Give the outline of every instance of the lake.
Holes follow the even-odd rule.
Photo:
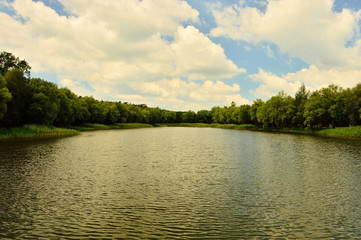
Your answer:
[[[294,238],[361,238],[361,141],[318,137],[300,135],[205,128],[184,128],[168,127],[157,128],[96,131],[86,132],[74,137],[0,141],[0,238],[11,238],[110,239],[132,239],[147,238],[163,239]]]

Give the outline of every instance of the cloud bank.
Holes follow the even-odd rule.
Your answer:
[[[93,94],[96,98],[146,103],[151,106],[165,107],[170,100],[175,100],[182,103],[177,110],[185,110],[193,102],[198,102],[197,98],[192,98],[191,89],[187,88],[187,96],[179,100],[178,95],[157,98],[153,95],[138,96],[149,91],[148,87],[157,85],[160,80],[169,81],[182,78],[183,86],[192,86],[192,81],[199,81],[196,85],[205,89],[209,85],[217,85],[219,80],[229,79],[246,71],[236,66],[226,55],[222,47],[216,44],[191,24],[199,22],[198,11],[192,8],[186,1],[174,0],[121,0],[117,1],[105,0],[100,1],[94,0],[60,1],[70,16],[60,16],[56,11],[40,2],[35,2],[27,0],[16,0],[10,3],[2,3],[13,9],[13,16],[0,11],[0,26],[2,33],[0,44],[5,50],[26,59],[32,67],[33,72],[43,72],[56,74],[61,85],[68,87],[79,94]],[[218,104],[225,102],[231,93],[237,95],[236,98],[242,99],[230,86],[222,83],[230,88],[229,92],[220,91],[215,93],[220,96]],[[205,96],[212,100],[212,94],[203,94],[200,106],[207,107]],[[83,88],[82,81],[86,81],[90,88]]]
[[[302,82],[312,89],[334,83],[347,87],[360,81],[361,57],[361,48],[360,29],[361,11],[356,12],[347,9],[337,12],[333,10],[333,0],[269,0],[264,12],[254,7],[249,7],[242,1],[234,5],[223,7],[219,5],[212,5],[211,10],[218,26],[211,31],[211,35],[215,37],[226,37],[231,39],[245,41],[257,45],[270,43],[276,45],[281,54],[286,54],[293,58],[298,58],[311,66],[307,69],[303,69],[295,73],[289,73],[282,76],[277,76],[271,73],[267,73],[260,69],[259,73],[250,75],[250,78],[261,83],[260,87],[251,92],[257,97],[270,97],[282,89],[294,93],[296,86]]]

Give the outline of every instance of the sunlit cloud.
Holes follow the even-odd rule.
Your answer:
[[[97,98],[126,100],[127,95],[132,100],[152,101],[146,98],[133,98],[142,94],[142,89],[133,89],[129,91],[129,86],[135,82],[153,82],[162,79],[171,79],[181,77],[190,85],[190,81],[221,80],[227,80],[247,70],[238,67],[225,55],[223,47],[213,42],[204,34],[191,24],[199,23],[198,11],[194,9],[185,1],[172,0],[160,1],[150,0],[138,1],[134,0],[120,1],[61,1],[69,16],[59,16],[56,11],[40,2],[35,2],[27,0],[17,0],[9,4],[14,10],[25,22],[20,21],[15,17],[0,12],[0,26],[2,33],[0,44],[4,49],[26,59],[32,67],[33,72],[45,72],[56,75],[61,85],[69,88],[78,94],[90,93]],[[92,91],[76,84],[77,79],[85,80]]]

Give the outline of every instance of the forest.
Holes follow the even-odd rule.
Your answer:
[[[244,105],[238,106],[233,102],[228,106],[221,107],[216,106],[209,110],[179,112],[156,108],[151,108],[144,104],[131,104],[126,102],[100,101],[91,96],[78,96],[67,88],[60,88],[54,83],[38,78],[31,78],[30,72],[31,68],[25,60],[21,60],[10,53],[3,51],[0,55],[0,127],[14,127],[26,124],[37,124],[51,126],[63,126],[80,125],[84,123],[99,123],[103,124],[124,123],[146,123],[150,124],[161,123],[210,123],[233,124],[253,124],[259,127],[270,128],[328,128],[361,125],[361,83],[352,88],[344,89],[336,85],[332,85],[313,92],[308,91],[303,84],[293,98],[282,91],[266,101],[257,98],[251,105]]]

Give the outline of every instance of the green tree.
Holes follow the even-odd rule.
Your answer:
[[[233,111],[232,118],[234,122],[235,123],[240,124],[244,124],[251,123],[251,119],[250,112],[251,106],[249,105],[241,105]]]
[[[309,100],[306,104],[304,114],[305,120],[304,125],[312,127],[325,127],[334,126],[339,123],[339,119],[342,115],[342,104],[337,103],[340,99],[342,89],[335,85],[330,85],[329,87],[321,89],[312,93]]]
[[[149,122],[153,124],[156,123],[160,123],[162,122],[161,115],[161,109],[159,108],[151,108],[150,111],[149,118]]]
[[[22,71],[29,80],[30,76],[30,70],[31,68],[25,60],[20,60],[11,53],[9,53],[4,51],[0,53],[0,74],[4,76],[7,72],[12,70],[14,69],[18,69]]]
[[[60,109],[60,100],[58,97],[58,92],[59,92],[58,88],[54,83],[48,82],[39,78],[34,78],[30,80],[29,85],[32,96],[30,104],[28,113],[30,122],[39,124],[52,125],[57,117]]]
[[[103,107],[107,108],[106,113],[107,111],[107,115],[106,118],[105,123],[110,124],[119,122],[120,118],[120,114],[118,108],[116,104],[112,102],[107,102]]]
[[[18,126],[28,122],[28,118],[27,114],[29,107],[31,97],[31,93],[28,85],[29,81],[24,75],[23,71],[16,68],[7,72],[6,73],[4,79],[5,79],[7,87],[12,96],[12,100],[8,103],[7,107],[7,111],[3,119],[3,124],[7,126]]]
[[[302,85],[299,89],[295,95],[295,101],[296,113],[292,121],[294,126],[300,127],[304,127],[305,118],[304,116],[305,106],[308,101],[310,96],[310,92],[306,90],[306,88],[304,84],[302,84]]]
[[[257,113],[260,107],[262,107],[264,105],[264,101],[260,99],[256,99],[251,106],[250,110],[250,114],[251,122],[256,125],[261,125],[260,121],[259,123],[257,117]]]
[[[205,110],[199,110],[196,115],[196,122],[201,123],[208,123],[208,124],[212,123],[212,118],[211,111]]]
[[[196,119],[196,113],[193,111],[186,111],[188,112],[184,112],[182,115],[182,118],[183,122],[188,123],[194,123]]]
[[[217,107],[213,107],[211,111],[212,115],[212,119],[214,123],[222,123],[220,124],[226,123],[226,117],[225,113],[224,108],[222,108],[218,106]]]
[[[118,109],[119,115],[120,113],[119,122],[124,123],[128,122],[128,112],[126,108],[124,103],[118,102],[117,101],[116,105]]]
[[[92,123],[105,123],[106,118],[107,114],[107,110],[104,106],[104,103],[99,101],[95,99],[91,96],[90,96],[83,97],[84,100],[87,104],[90,115],[89,121]]]
[[[351,125],[361,125],[361,83],[359,83],[353,88],[346,93],[347,97],[346,102],[348,102],[349,103],[348,108],[348,112],[349,120]]]
[[[59,126],[67,126],[71,125],[75,123],[76,115],[80,114],[79,113],[79,105],[77,100],[78,98],[75,94],[68,89],[66,88],[62,88],[58,90],[58,98],[60,101],[60,106],[59,111],[54,123]]]
[[[278,95],[274,96],[270,99],[263,105],[257,110],[257,118],[258,122],[262,123],[264,127],[278,127],[276,128],[285,127],[291,127],[292,119],[296,111],[296,108],[294,104],[294,100],[292,97],[288,96],[282,91]]]
[[[7,111],[7,104],[12,100],[12,96],[10,92],[9,91],[6,86],[6,82],[3,76],[1,74],[0,77],[0,121],[3,119]]]
[[[78,97],[76,103],[76,110],[75,119],[75,124],[79,124],[86,123],[90,121],[91,114],[89,110],[88,101],[87,103],[87,98],[82,97]]]

